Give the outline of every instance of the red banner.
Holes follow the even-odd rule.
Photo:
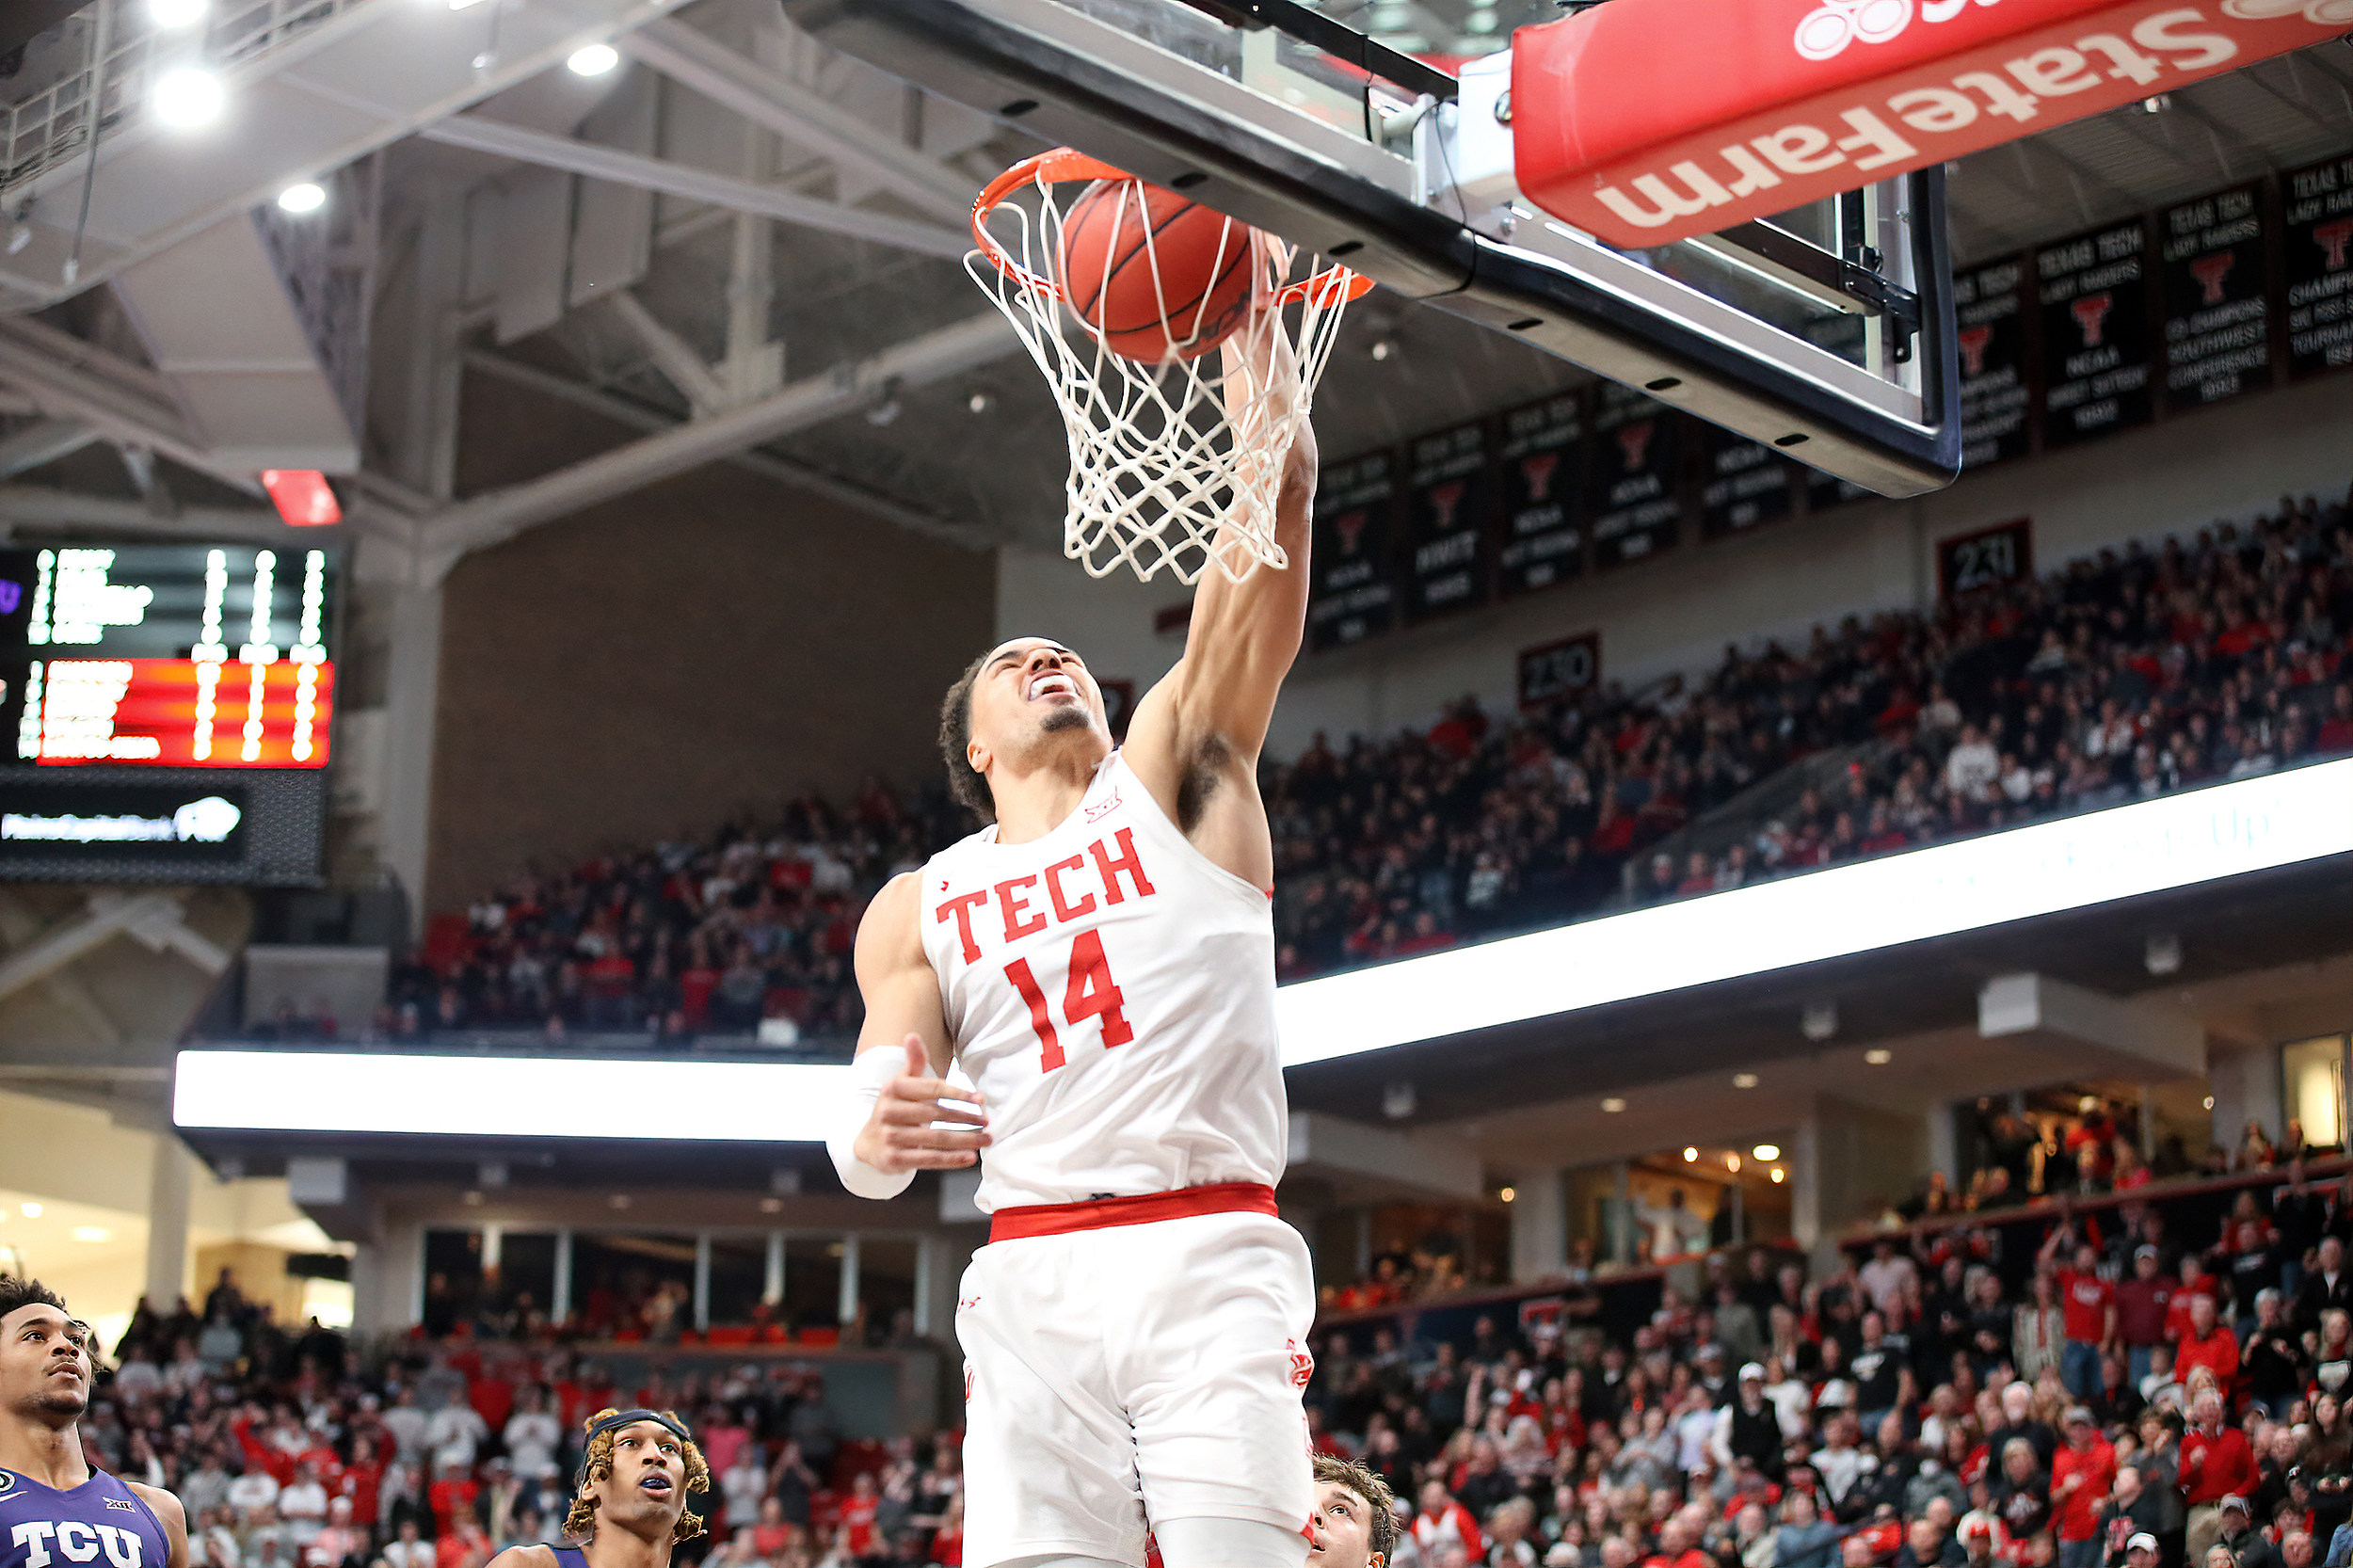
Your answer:
[[[1710,232],[2168,91],[2353,30],[2352,0],[1619,0],[1514,35],[1511,98],[1517,184],[1531,202],[1567,222],[1619,246],[1641,248]]]
[[[37,720],[25,724],[20,753],[43,765],[132,764],[180,767],[323,767],[328,760],[333,674],[331,663],[301,664],[283,659],[267,665],[168,659],[64,659],[35,666],[38,690],[28,690],[26,700],[39,702]]]

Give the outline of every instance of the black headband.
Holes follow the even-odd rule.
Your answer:
[[[650,1421],[671,1432],[683,1444],[692,1444],[693,1440],[685,1426],[672,1415],[645,1408],[636,1408],[613,1413],[594,1421],[588,1428],[584,1443],[583,1462],[575,1480],[575,1491],[587,1486],[589,1464],[585,1449],[598,1437],[640,1421]]]

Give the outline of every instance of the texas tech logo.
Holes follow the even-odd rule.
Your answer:
[[[2353,250],[2353,216],[2317,226],[2313,231],[2313,239],[2324,250],[2327,270],[2335,271],[2344,268],[2347,264],[2349,250]]]
[[[1464,481],[1454,481],[1434,487],[1427,492],[1432,512],[1431,524],[1433,532],[1442,534],[1450,531],[1455,525],[1455,515],[1467,488]]]
[[[2189,271],[2201,289],[2203,305],[2210,308],[2224,303],[2224,283],[2236,260],[2234,253],[2226,251],[2198,259],[2192,263]]]
[[[1994,334],[1992,326],[1977,326],[1961,329],[1957,334],[1956,343],[1963,360],[1965,374],[1973,377],[1984,375],[1986,356]]]
[[[2104,293],[2081,297],[2073,303],[2072,312],[2083,337],[2083,347],[2089,349],[2102,346],[2105,334],[2105,322],[2113,308],[2113,294]]]
[[[1629,473],[1640,472],[1644,469],[1647,451],[1656,428],[1654,421],[1642,421],[1622,426],[1613,434],[1621,450],[1624,471]]]
[[[1549,501],[1552,482],[1561,460],[1558,453],[1538,453],[1524,458],[1519,465],[1529,504],[1542,504]]]
[[[1339,515],[1335,519],[1334,527],[1344,555],[1353,555],[1358,552],[1369,520],[1369,512],[1357,510]]]

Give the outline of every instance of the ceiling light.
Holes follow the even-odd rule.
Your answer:
[[[1838,1032],[1839,1017],[1835,1002],[1810,1003],[1802,1010],[1801,1023],[1801,1032],[1810,1042],[1820,1043],[1833,1037]]]
[[[609,1201],[611,1208],[616,1210],[627,1210],[632,1205],[632,1200],[629,1194],[617,1193],[611,1196]]]
[[[1626,1107],[1626,1101],[1621,1096],[1607,1096],[1600,1101],[1600,1108],[1603,1112],[1614,1114],[1623,1112]]]
[[[1760,1161],[1769,1163],[1780,1159],[1781,1151],[1778,1145],[1767,1143],[1755,1145],[1752,1151],[1753,1157]]]
[[[1398,346],[1392,339],[1385,337],[1375,340],[1369,347],[1369,357],[1377,362],[1386,361],[1397,354]]]
[[[759,1206],[760,1211],[764,1214],[774,1214],[782,1211],[783,1204],[780,1198],[772,1196],[760,1199]]]
[[[482,1192],[470,1190],[463,1193],[462,1200],[463,1204],[468,1207],[478,1207],[485,1201]]]
[[[1698,1149],[1694,1146],[1687,1146],[1683,1152],[1683,1157],[1686,1162],[1695,1162],[1698,1158]]]
[[[307,214],[317,210],[325,204],[328,196],[322,186],[312,182],[302,182],[288,186],[278,195],[277,203],[280,209],[291,214]]]
[[[968,400],[968,407],[973,415],[983,415],[987,413],[994,408],[994,397],[985,390],[973,392]]]
[[[2181,969],[2182,949],[2178,934],[2160,934],[2148,936],[2144,948],[2144,965],[2149,975],[2161,977],[2171,975]]]
[[[151,22],[159,29],[176,29],[192,24],[201,20],[210,8],[210,0],[148,0],[148,10]]]
[[[196,67],[181,67],[168,71],[157,78],[152,90],[151,106],[158,121],[173,129],[198,128],[218,118],[225,103],[225,91],[219,78],[211,72]]]
[[[25,1201],[21,1206],[21,1211],[26,1219],[38,1219],[43,1214],[43,1207],[40,1203],[33,1201]]]
[[[79,1242],[91,1243],[102,1243],[109,1240],[111,1233],[103,1227],[87,1225],[73,1227],[70,1233],[72,1240]]]
[[[482,3],[482,0],[447,0],[448,9],[455,11],[469,8],[473,6]]]
[[[1770,1171],[1770,1179],[1776,1184],[1783,1183],[1785,1179],[1785,1175],[1783,1169],[1776,1167]]]
[[[611,44],[600,42],[584,46],[572,54],[567,60],[567,68],[582,77],[595,77],[610,72],[619,64],[620,56]]]
[[[2211,1112],[2215,1106],[2215,1098],[2211,1094],[2203,1097],[2203,1109]]]
[[[1757,1075],[1752,1072],[1741,1072],[1734,1075],[1732,1081],[1736,1088],[1744,1090],[1756,1088],[1759,1080]]]
[[[2141,100],[2139,105],[2144,112],[2153,115],[2163,112],[2171,105],[2170,94],[2161,93]]]
[[[1514,1202],[1516,1194],[1515,1189],[1508,1185],[1499,1189],[1498,1195],[1499,1199],[1502,1203],[1509,1204]]]
[[[1739,1156],[1736,1153],[1727,1153],[1725,1157],[1727,1169],[1731,1172],[1736,1174],[1741,1169],[1741,1161]]]
[[[1886,1065],[1892,1061],[1892,1051],[1885,1048],[1874,1048],[1865,1051],[1865,1059],[1868,1065]]]
[[[1401,1120],[1411,1117],[1417,1109],[1417,1092],[1413,1082],[1402,1080],[1386,1085],[1384,1090],[1382,1107],[1385,1117],[1393,1120]]]

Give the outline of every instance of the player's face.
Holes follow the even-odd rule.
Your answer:
[[[1332,1481],[1319,1484],[1316,1509],[1311,1516],[1312,1541],[1306,1559],[1309,1568],[1385,1568],[1382,1559],[1371,1552],[1370,1505],[1353,1489]]]
[[[1049,638],[1028,637],[1012,639],[992,651],[974,685],[972,696],[971,751],[975,767],[985,773],[988,763],[983,757],[1027,749],[1045,738],[1064,732],[1087,735],[1107,750],[1110,731],[1099,687],[1078,654]]]
[[[91,1368],[87,1347],[87,1328],[54,1306],[35,1303],[19,1308],[0,1320],[0,1405],[14,1414],[72,1419],[87,1408]]]
[[[683,1446],[674,1432],[655,1421],[638,1421],[615,1431],[611,1476],[590,1484],[598,1502],[597,1516],[600,1524],[610,1523],[633,1534],[644,1535],[670,1529],[685,1507],[685,1466]]]

